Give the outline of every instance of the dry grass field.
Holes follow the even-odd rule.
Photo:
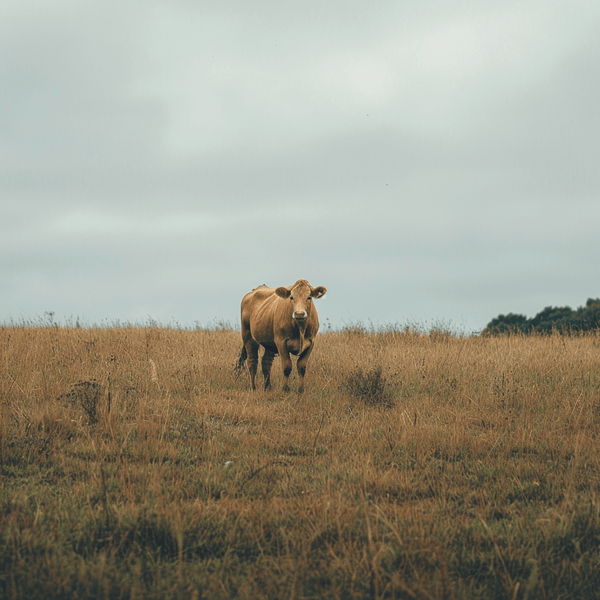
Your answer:
[[[233,369],[241,348],[240,334],[225,330],[186,331],[155,327],[84,328],[7,326],[0,328],[0,598],[230,598],[273,599],[334,598],[599,598],[600,590],[600,336],[462,338],[438,332],[365,331],[358,327],[320,335],[308,368],[304,395],[279,392],[282,378],[278,359],[273,367],[274,391],[250,393],[247,373],[237,377]]]

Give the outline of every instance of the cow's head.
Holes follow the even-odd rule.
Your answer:
[[[285,287],[278,287],[275,291],[276,295],[284,299],[289,299],[292,307],[292,318],[299,324],[306,323],[311,311],[313,299],[317,299],[323,296],[328,290],[323,286],[319,286],[314,288],[305,280],[299,280],[292,286],[291,290]]]

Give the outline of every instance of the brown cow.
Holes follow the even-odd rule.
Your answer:
[[[237,367],[242,368],[247,357],[251,379],[252,389],[256,389],[255,380],[258,362],[258,350],[261,345],[265,349],[261,363],[266,389],[270,388],[270,374],[274,358],[278,353],[281,357],[284,379],[283,391],[289,391],[288,379],[292,370],[291,354],[298,356],[297,367],[299,377],[298,392],[303,392],[306,367],[319,327],[318,315],[312,301],[323,296],[328,290],[322,286],[314,288],[305,280],[300,279],[290,287],[279,287],[275,289],[262,285],[244,296],[241,305],[241,332],[244,346]]]

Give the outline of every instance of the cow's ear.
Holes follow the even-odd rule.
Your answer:
[[[279,287],[275,289],[275,294],[280,297],[284,299],[288,299],[291,294],[290,290],[284,287]]]
[[[312,289],[311,296],[316,299],[320,298],[326,294],[328,289],[323,286],[320,286]]]

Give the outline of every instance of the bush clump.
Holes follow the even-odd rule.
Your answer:
[[[528,319],[525,315],[510,313],[506,315],[502,314],[491,320],[483,331],[483,335],[514,334],[529,334],[534,333],[549,334],[553,332],[566,333],[590,331],[600,329],[600,298],[588,298],[585,307],[580,307],[575,311],[568,306],[562,307],[546,307],[532,318]]]
[[[365,370],[359,367],[352,371],[346,378],[344,384],[344,388],[347,393],[352,396],[358,398],[366,404],[373,406],[382,406],[390,409],[393,405],[392,393],[389,382],[384,374],[381,365],[378,365],[369,370]]]

